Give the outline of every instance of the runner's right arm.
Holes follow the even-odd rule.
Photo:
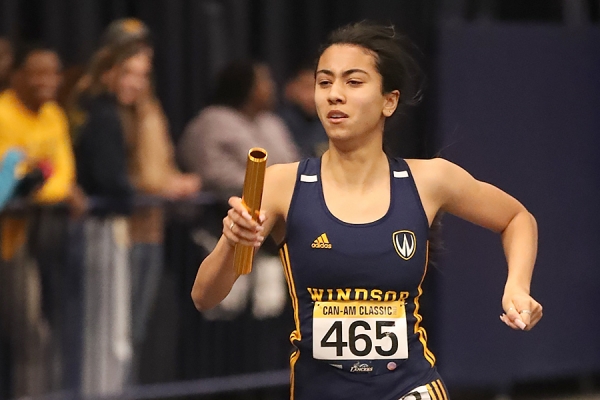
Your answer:
[[[262,243],[267,235],[275,228],[278,238],[282,238],[283,221],[292,196],[297,163],[291,164],[274,165],[268,168],[265,176],[265,180],[260,221],[253,221],[243,204],[240,197],[231,197],[228,202],[231,207],[223,221],[223,233],[216,247],[204,260],[199,267],[191,293],[194,304],[199,311],[211,309],[221,302],[228,294],[238,277],[233,264],[235,247],[237,243],[258,248]]]

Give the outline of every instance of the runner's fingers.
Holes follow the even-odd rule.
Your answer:
[[[265,212],[263,211],[261,211],[259,215],[259,223],[262,224],[266,221],[267,217]]]
[[[531,322],[528,326],[527,328],[529,328],[526,330],[529,330],[535,326],[541,319],[543,315],[542,311],[541,310],[533,315],[532,314]]]
[[[224,228],[223,230],[223,234],[226,238],[232,245],[236,245],[238,244],[246,246],[255,247],[259,247],[261,243],[262,242],[248,240],[241,238],[230,230]]]
[[[230,210],[227,217],[224,218],[223,223],[223,233],[229,233],[234,236],[241,240],[242,240],[254,243],[261,242],[265,239],[264,238],[261,233],[262,229],[258,230],[254,227],[248,227],[247,221],[246,221],[238,216],[236,219],[235,211]]]
[[[518,301],[514,301],[514,306],[516,310],[518,318],[527,326],[530,324],[531,317],[533,305],[533,299],[530,298],[529,301],[524,301],[522,300]]]
[[[236,245],[238,242],[239,244],[239,238],[235,235],[229,230],[225,228],[225,225],[226,223],[224,218],[224,223],[223,232],[222,232],[225,237],[230,243],[232,245]]]
[[[241,216],[247,220],[252,220],[251,216],[248,212],[245,206],[244,206],[241,198],[236,196],[233,196],[229,198],[228,203],[232,208],[238,212]]]
[[[512,302],[511,302],[508,309],[505,310],[506,316],[511,323],[516,326],[521,330],[525,329],[526,325],[526,324],[522,319],[520,314],[518,313],[516,305]]]
[[[224,236],[229,240],[231,244],[239,244],[247,246],[260,247],[264,241],[264,237],[258,233],[254,231],[245,229],[240,227],[234,223],[230,223],[231,219],[229,217],[225,217],[223,221],[224,224],[223,231]]]
[[[508,303],[508,308],[505,307],[506,313],[504,319],[501,315],[501,319],[506,322],[511,327],[515,326],[522,330],[529,330],[538,323],[542,316],[542,306],[531,297],[527,296],[527,297],[516,298]]]
[[[541,319],[543,315],[542,306],[537,303],[536,301],[536,305],[533,308],[532,314],[531,314],[530,318],[530,322],[527,326],[527,330],[529,330],[533,328]]]
[[[261,217],[266,220],[266,216],[263,211],[259,215],[259,221],[253,220],[251,216],[248,212],[246,208],[243,204],[242,199],[238,197],[232,196],[227,203],[232,207],[227,214],[230,215],[235,223],[242,226],[255,229],[255,230],[260,231],[262,230],[262,225]]]
[[[240,197],[236,196],[231,196],[228,200],[228,202],[229,206],[235,209],[239,209],[241,213],[241,211],[245,208],[244,207],[242,203],[242,199]]]
[[[505,319],[504,321],[506,325],[512,329],[517,330],[521,330],[520,328],[515,325],[513,324],[515,323],[510,322],[510,321],[505,315]]]
[[[541,319],[542,315],[542,305],[532,298],[530,296],[527,301],[523,302],[515,302],[520,315],[523,320],[526,324],[529,330]]]
[[[513,329],[518,330],[522,330],[517,326],[510,320],[506,314],[502,314],[499,319],[503,322],[508,326]]]
[[[262,226],[259,225],[256,221],[250,220],[244,217],[233,208],[228,210],[227,216],[230,220],[227,225],[231,228],[231,224],[233,221],[234,225],[242,230],[246,230],[254,232],[259,232],[263,230]]]

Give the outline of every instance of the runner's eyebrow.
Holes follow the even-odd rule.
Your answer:
[[[346,77],[352,74],[357,73],[361,73],[366,75],[370,74],[366,71],[358,68],[354,68],[345,71],[342,73],[342,77]],[[335,76],[335,75],[331,70],[325,69],[321,69],[316,72],[316,75],[320,74],[324,74],[330,76]]]

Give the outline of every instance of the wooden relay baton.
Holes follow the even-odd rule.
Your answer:
[[[267,154],[266,150],[259,148],[251,148],[248,153],[248,157],[242,197],[242,203],[246,208],[253,220],[258,221],[260,213],[261,204],[266,166]],[[236,244],[234,252],[234,266],[238,275],[244,275],[251,273],[255,247]]]

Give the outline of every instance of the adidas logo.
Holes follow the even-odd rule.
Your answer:
[[[326,233],[322,233],[317,239],[315,239],[311,246],[312,248],[319,249],[329,249],[333,248],[327,237]]]

